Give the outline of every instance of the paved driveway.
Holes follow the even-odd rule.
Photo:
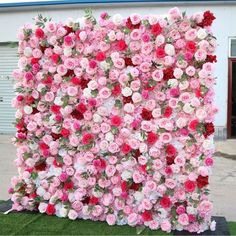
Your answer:
[[[212,200],[214,203],[214,215],[225,216],[228,221],[236,221],[236,202],[235,204],[236,196],[236,159],[224,158],[220,156],[215,156],[215,164],[213,170],[213,174],[210,179],[211,193],[210,195]],[[7,190],[9,186],[11,177],[18,173],[14,165],[15,153],[15,147],[11,143],[11,135],[0,135],[0,199],[9,199],[9,194],[8,196]],[[231,155],[236,153],[236,140],[230,141],[217,143],[217,149],[218,153],[227,153]]]

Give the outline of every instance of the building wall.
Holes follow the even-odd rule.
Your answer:
[[[236,36],[236,29],[235,25],[236,19],[236,5],[222,4],[213,4],[209,5],[177,4],[181,11],[186,11],[188,15],[200,11],[211,10],[215,15],[217,19],[214,23],[213,28],[214,33],[217,38],[218,42],[217,57],[218,55],[218,64],[216,67],[215,74],[217,78],[217,84],[215,88],[216,94],[216,104],[219,108],[219,113],[217,114],[215,123],[218,128],[216,135],[222,138],[226,138],[227,112],[228,77],[228,36]],[[33,22],[32,18],[40,13],[46,16],[50,16],[56,21],[63,21],[68,17],[76,18],[83,16],[85,5],[65,5],[61,6],[56,6],[17,8],[1,9],[0,14],[0,42],[12,41],[16,41],[16,33],[18,28],[27,22]],[[166,14],[169,8],[176,6],[173,4],[166,5],[154,3],[149,3],[137,4],[131,3],[129,4],[107,4],[93,5],[89,6],[93,11],[95,16],[99,16],[101,12],[106,11],[110,14],[120,13],[124,16],[128,16],[131,12],[135,13],[148,14],[152,13],[161,14]]]

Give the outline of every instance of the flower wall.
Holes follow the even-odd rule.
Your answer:
[[[215,54],[216,40],[211,31],[211,24],[216,17],[209,11],[188,16],[174,7],[164,16],[151,14],[145,17],[135,13],[126,18],[118,14],[111,16],[103,12],[97,21],[88,9],[85,16],[77,20],[69,19],[64,23],[56,23],[40,15],[35,18],[35,24],[25,24],[18,33],[19,43],[19,68],[13,73],[17,82],[16,87],[17,95],[12,104],[17,108],[15,142],[17,149],[17,157],[16,162],[19,172],[18,176],[12,178],[12,187],[8,190],[12,195],[13,209],[20,211],[25,209],[72,219],[78,218],[105,221],[110,225],[120,225],[127,224],[133,226],[144,225],[154,230],[159,228],[168,232],[173,229],[200,232],[215,226],[211,221],[212,205],[208,198],[208,178],[211,172],[213,148],[214,116],[217,110],[213,103],[215,78],[212,73],[216,58]]]

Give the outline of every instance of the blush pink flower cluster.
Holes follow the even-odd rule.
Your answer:
[[[144,225],[153,230],[158,229],[169,232],[174,229],[201,232],[213,227],[211,222],[212,204],[208,198],[208,180],[213,162],[213,151],[214,116],[217,110],[213,103],[215,79],[213,75],[215,57],[216,40],[211,31],[210,27],[215,17],[211,12],[198,13],[189,17],[175,8],[169,11],[167,16],[131,14],[128,18],[117,14],[112,17],[103,12],[97,21],[89,12],[86,17],[75,21],[69,18],[65,23],[56,23],[41,16],[37,17],[34,25],[26,24],[19,30],[19,56],[18,69],[13,73],[17,82],[16,87],[17,94],[12,105],[17,108],[15,142],[17,149],[17,158],[15,162],[20,174],[12,178],[10,192],[12,194],[13,208],[19,211],[25,209],[72,219],[78,218],[105,221],[110,225],[114,224],[135,226]]]

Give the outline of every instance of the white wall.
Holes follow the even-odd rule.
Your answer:
[[[188,4],[178,6],[182,11],[186,11],[188,15],[200,11],[211,10],[217,18],[213,26],[213,31],[218,40],[219,45],[217,50],[218,62],[215,72],[217,78],[216,93],[216,104],[220,110],[216,118],[215,126],[221,126],[225,127],[227,122],[227,110],[228,62],[228,36],[236,36],[236,5],[224,5],[226,4],[218,5],[192,5]],[[0,11],[0,42],[15,41],[17,29],[26,22],[32,22],[32,18],[40,13],[46,16],[50,16],[56,21],[63,21],[68,17],[77,18],[83,16],[85,5],[71,5],[69,6],[56,6],[32,8],[22,9],[23,8],[13,9],[5,9]],[[101,12],[106,11],[111,14],[119,13],[126,16],[133,12],[144,14],[154,13],[159,14],[165,14],[173,5],[163,5],[152,3],[138,4],[134,4],[123,5],[116,4],[106,5],[105,4],[88,6],[93,10],[95,16],[99,16]]]

